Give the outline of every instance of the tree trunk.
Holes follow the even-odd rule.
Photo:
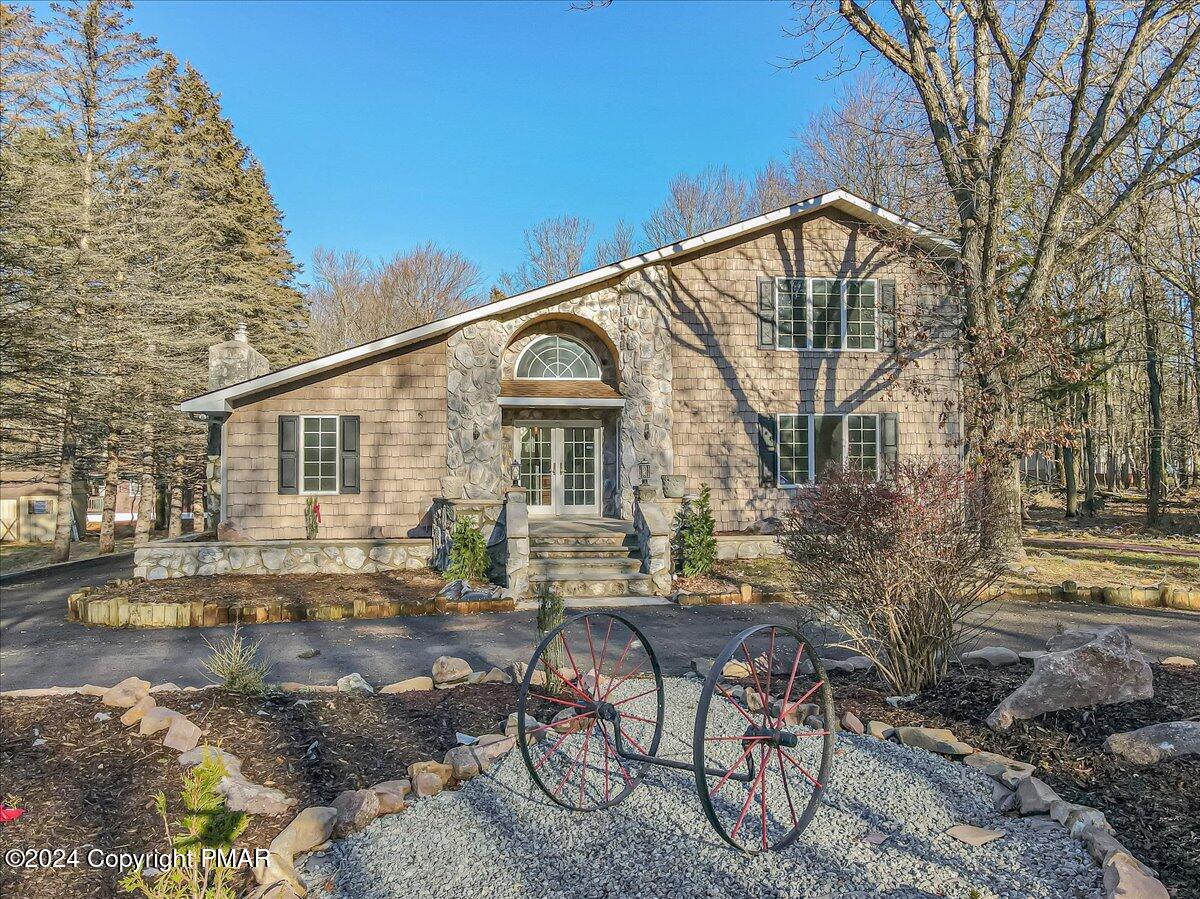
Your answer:
[[[104,490],[98,554],[112,554],[115,550],[115,519],[120,467],[118,437],[114,431],[110,431],[106,441],[105,454]]]
[[[170,493],[170,503],[168,533],[168,538],[176,538],[182,535],[183,487],[183,472],[182,467],[183,461],[180,457],[174,460]]]
[[[192,511],[193,515],[192,530],[195,533],[202,533],[206,528],[206,520],[204,510],[204,491],[203,482],[199,482],[192,487]]]
[[[1163,465],[1163,442],[1164,424],[1162,404],[1162,387],[1158,362],[1158,330],[1151,305],[1144,267],[1139,266],[1139,283],[1144,321],[1145,367],[1148,388],[1149,416],[1148,426],[1146,522],[1149,527],[1157,526],[1161,522],[1164,488]]]
[[[1097,452],[1093,422],[1093,412],[1096,402],[1094,393],[1089,390],[1085,395],[1083,403],[1083,440],[1085,471],[1086,480],[1085,487],[1085,501],[1084,505],[1086,514],[1093,517],[1097,512],[1096,504],[1097,468]]]
[[[58,476],[58,493],[52,559],[57,562],[67,561],[70,556],[73,516],[73,486],[75,471],[75,461],[77,448],[73,422],[69,414],[63,420]]]
[[[1063,481],[1065,492],[1065,517],[1069,519],[1078,517],[1078,497],[1076,451],[1074,441],[1069,441],[1061,446]]]
[[[135,546],[144,545],[150,541],[156,509],[153,446],[153,438],[151,429],[148,425],[144,431],[144,437],[142,446],[139,479],[139,492],[137,516],[134,537]]]

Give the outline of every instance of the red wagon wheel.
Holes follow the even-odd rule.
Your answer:
[[[649,762],[627,758],[629,752],[651,757],[656,754],[662,734],[664,707],[664,687],[657,659],[642,633],[624,617],[607,613],[587,613],[569,619],[548,634],[536,648],[520,688],[517,710],[519,748],[533,781],[555,803],[574,810],[594,810],[614,806],[624,800],[644,776]]]
[[[703,688],[694,730],[693,766],[702,806],[712,826],[730,844],[751,853],[782,849],[794,842],[813,818],[826,785],[833,753],[835,723],[832,693],[816,651],[800,631],[781,625],[761,625],[747,629],[732,639],[717,659]]]

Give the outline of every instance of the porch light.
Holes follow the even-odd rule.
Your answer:
[[[520,482],[521,468],[519,460],[514,459],[510,466],[510,471],[512,486],[520,486]]]
[[[650,484],[651,471],[650,462],[644,459],[639,462],[639,470],[641,482],[644,486]]]

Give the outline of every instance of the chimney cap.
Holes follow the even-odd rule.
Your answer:
[[[247,327],[246,322],[240,322],[237,327],[233,339],[237,341],[245,343],[248,342]]]

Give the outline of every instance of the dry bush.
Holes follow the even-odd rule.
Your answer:
[[[782,543],[795,568],[799,588],[809,596],[816,612],[823,612],[847,637],[840,645],[872,659],[888,687],[901,694],[916,693],[937,683],[945,673],[954,650],[972,631],[965,619],[989,599],[989,588],[1003,570],[1003,560],[982,538],[991,515],[981,477],[973,477],[954,464],[930,459],[901,462],[885,481],[855,472],[830,472],[784,523]]]

